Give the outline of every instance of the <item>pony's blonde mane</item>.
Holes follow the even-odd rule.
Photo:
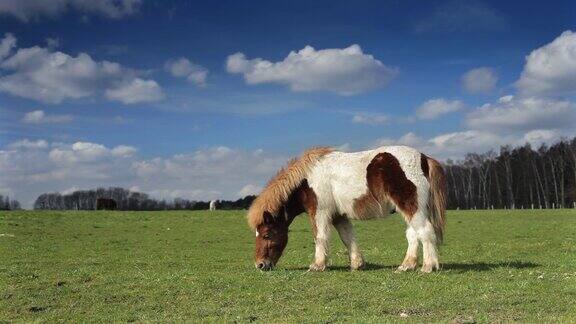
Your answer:
[[[335,150],[328,147],[320,147],[307,150],[298,158],[293,159],[272,178],[257,198],[253,202],[248,212],[248,223],[254,231],[258,225],[263,224],[263,215],[265,210],[274,216],[276,216],[281,207],[288,199],[290,195],[301,183],[306,177],[309,172],[322,156],[323,156]]]

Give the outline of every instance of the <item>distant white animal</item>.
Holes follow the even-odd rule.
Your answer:
[[[216,210],[217,206],[217,202],[216,200],[212,200],[211,202],[210,200],[209,209],[211,211],[212,211]]]

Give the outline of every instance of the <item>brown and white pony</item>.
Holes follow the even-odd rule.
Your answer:
[[[439,268],[436,244],[442,242],[445,220],[445,178],[443,170],[439,162],[407,146],[387,146],[367,151],[351,153],[340,152],[329,148],[316,148],[308,150],[298,158],[293,160],[272,179],[253,203],[248,212],[248,222],[256,236],[255,264],[258,269],[269,270],[277,263],[288,241],[288,228],[295,217],[304,212],[308,214],[312,225],[315,242],[315,260],[310,266],[311,271],[322,271],[326,268],[330,230],[330,225],[334,226],[348,250],[352,270],[361,269],[365,263],[356,241],[350,218],[362,220],[387,216],[394,208],[403,216],[407,225],[406,235],[408,246],[405,258],[398,270],[403,271],[415,269],[418,264],[418,254],[419,240],[423,246],[423,272],[430,272]]]

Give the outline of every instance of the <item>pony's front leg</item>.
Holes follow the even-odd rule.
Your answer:
[[[362,255],[360,251],[356,242],[354,231],[353,227],[349,219],[344,216],[340,216],[333,219],[333,225],[337,230],[342,241],[348,250],[350,262],[351,270],[357,270],[362,269],[365,265]]]
[[[315,258],[314,262],[310,266],[310,271],[323,271],[326,269],[328,254],[328,250],[330,231],[330,214],[324,212],[318,211],[315,216],[316,233],[315,242]]]

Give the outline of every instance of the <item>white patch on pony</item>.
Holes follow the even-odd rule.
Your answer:
[[[255,234],[255,236],[258,237],[259,235],[259,233],[256,229]]]
[[[367,167],[378,153],[391,153],[398,161],[407,178],[417,187],[418,203],[419,209],[425,210],[428,202],[429,184],[422,171],[421,164],[421,153],[414,149],[406,146],[385,146],[372,150],[352,153],[338,152],[333,152],[326,155],[312,169],[307,178],[310,186],[314,191],[318,200],[318,210],[324,210],[328,215],[336,214],[345,215],[350,219],[366,218],[366,215],[356,215],[353,207],[355,200],[361,197],[368,192],[366,177]],[[380,217],[388,215],[388,210],[384,210],[382,215],[371,215],[375,217]]]

